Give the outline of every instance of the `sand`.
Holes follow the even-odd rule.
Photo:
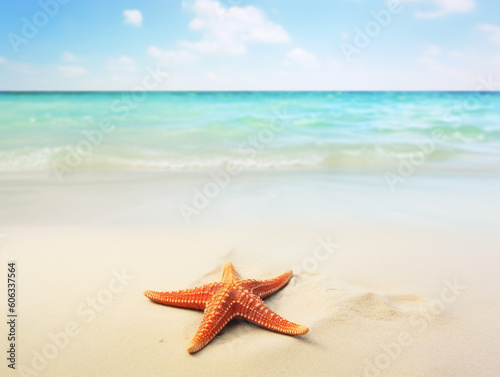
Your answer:
[[[458,231],[456,227],[415,222],[407,223],[356,222],[346,218],[342,221],[248,225],[215,224],[186,227],[143,227],[13,226],[5,228],[1,246],[0,265],[5,267],[8,260],[15,260],[18,267],[18,320],[17,369],[1,375],[62,376],[148,376],[152,375],[263,376],[494,376],[500,369],[500,349],[498,237],[493,229]],[[202,312],[154,304],[143,296],[143,290],[177,290],[219,280],[223,265],[231,260],[242,278],[270,278],[293,267],[294,276],[288,285],[265,301],[272,309],[289,320],[308,326],[311,332],[303,336],[292,337],[272,332],[241,320],[232,322],[204,349],[191,356],[186,349],[202,317]],[[6,322],[2,320],[1,333],[7,334]]]
[[[32,174],[0,176],[0,274],[6,282],[7,261],[17,262],[17,310],[16,371],[8,369],[4,358],[1,376],[149,376],[153,375],[260,376],[418,376],[429,377],[496,376],[500,367],[500,265],[498,236],[500,207],[497,198],[498,179],[488,176],[467,177],[428,175],[411,177],[395,193],[389,190],[381,174],[355,174],[308,171],[302,172],[257,172],[240,175],[189,224],[184,222],[176,206],[191,201],[194,187],[204,187],[208,174],[121,173],[80,173],[61,183]],[[143,295],[144,290],[168,291],[187,288],[219,280],[226,261],[231,261],[242,278],[271,278],[291,268],[295,274],[287,286],[266,300],[270,308],[289,320],[309,327],[310,333],[295,338],[267,330],[243,321],[233,321],[202,351],[190,356],[186,349],[201,320],[202,312],[154,304]],[[5,285],[1,286],[0,300],[3,316],[0,327],[2,349],[8,350]]]

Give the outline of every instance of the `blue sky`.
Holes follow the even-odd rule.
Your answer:
[[[106,1],[88,0],[3,0],[0,14],[0,90],[130,90],[140,85],[151,70],[163,73],[166,77],[154,88],[160,90],[476,90],[483,81],[500,82],[500,2],[489,0],[254,0],[135,0]]]

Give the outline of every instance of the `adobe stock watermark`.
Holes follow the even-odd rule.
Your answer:
[[[21,364],[18,369],[21,377],[35,377],[47,369],[51,361],[57,359],[63,350],[67,348],[70,344],[72,339],[78,336],[82,330],[82,325],[89,324],[96,318],[97,313],[101,312],[112,303],[115,298],[128,286],[129,282],[133,280],[135,276],[129,275],[123,268],[121,272],[114,270],[111,271],[112,276],[108,282],[106,288],[99,290],[96,294],[77,305],[76,309],[76,313],[79,319],[75,321],[71,320],[61,327],[60,332],[49,333],[44,345],[33,352],[30,365]]]
[[[386,171],[384,174],[385,180],[392,192],[396,191],[396,186],[404,181],[413,175],[418,167],[424,164],[428,157],[435,152],[437,148],[436,145],[446,140],[445,136],[443,132],[438,130],[432,130],[431,137],[418,141],[416,144],[416,150],[409,154],[399,157],[399,163],[397,167],[394,171]]]
[[[39,0],[38,3],[40,10],[36,12],[30,17],[22,17],[21,22],[20,33],[10,32],[6,35],[10,44],[15,53],[19,53],[21,45],[25,45],[38,35],[39,31],[46,26],[50,20],[57,16],[63,6],[67,4],[71,0]]]
[[[492,73],[486,77],[480,76],[478,79],[478,83],[471,97],[464,100],[456,106],[448,109],[443,113],[441,118],[445,122],[450,124],[454,127],[460,127],[463,123],[465,115],[469,112],[477,110],[481,101],[483,96],[496,91],[500,90],[500,82],[495,80]]]
[[[65,175],[72,173],[83,164],[84,160],[89,158],[94,154],[94,149],[102,144],[106,136],[112,133],[116,129],[116,125],[111,118],[105,118],[100,121],[98,127],[89,131],[83,131],[83,138],[74,146],[66,146],[62,155],[55,158],[51,163],[51,170],[57,178],[59,182],[62,182]],[[110,114],[124,118],[128,117],[131,111],[138,107],[138,105],[146,99],[148,91],[156,89],[168,74],[160,70],[159,64],[154,70],[149,66],[146,67],[146,74],[142,79],[140,84],[136,86],[129,92],[122,94],[122,98],[113,102],[110,110]]]
[[[299,275],[304,271],[310,274],[315,273],[318,269],[320,264],[324,262],[330,258],[334,253],[338,252],[339,247],[338,243],[332,241],[331,236],[327,235],[329,236],[323,237],[317,237],[315,246],[312,252],[312,255],[308,256],[298,265],[291,266],[294,274]]]
[[[275,138],[277,134],[283,131],[287,127],[286,119],[284,119],[285,112],[281,113],[277,112],[273,120],[269,122],[268,126],[262,129],[253,136],[248,137],[238,148],[238,152],[244,157],[242,162],[227,162],[222,168],[210,173],[210,180],[204,184],[202,188],[194,187],[191,203],[187,204],[183,202],[177,206],[179,212],[186,224],[190,224],[192,216],[197,216],[206,208],[210,205],[211,201],[217,198],[223,190],[227,189],[233,178],[240,174],[247,161],[251,163]]]
[[[394,16],[402,12],[403,8],[402,3],[410,1],[411,0],[388,0],[385,5],[386,8],[370,12],[371,19],[365,23],[363,27],[355,27],[351,42],[344,41],[339,44],[340,49],[344,57],[347,62],[352,62],[353,55],[358,55],[371,44],[372,40],[378,36],[382,31],[390,25]]]
[[[417,142],[415,151],[408,155],[399,158],[399,163],[395,171],[386,171],[384,175],[386,182],[393,193],[397,185],[403,182],[414,174],[417,168],[424,164],[428,157],[435,152],[439,144],[447,141],[451,138],[445,135],[441,130],[433,130],[429,138],[423,139]],[[451,124],[452,127],[458,129],[462,125],[467,112],[474,111],[478,108],[483,96],[489,93],[496,91],[500,88],[500,82],[496,81],[491,73],[488,77],[479,77],[477,86],[473,94],[451,109],[447,109],[440,117],[443,122]]]
[[[417,336],[429,328],[429,324],[445,313],[447,307],[456,302],[459,297],[469,288],[455,279],[454,281],[444,280],[442,289],[439,297],[431,301],[418,312],[412,315],[407,319],[412,331],[401,330],[392,341],[387,343],[382,343],[379,345],[380,351],[375,357],[369,359],[365,359],[362,372],[360,377],[378,377],[394,363],[403,353],[405,349],[413,344]]]

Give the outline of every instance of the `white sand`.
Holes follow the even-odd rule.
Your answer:
[[[495,376],[500,369],[500,311],[498,237],[496,230],[477,230],[431,224],[407,223],[354,222],[345,220],[295,225],[291,223],[265,226],[219,225],[175,228],[171,227],[140,229],[136,227],[106,228],[12,226],[3,230],[8,235],[1,244],[0,265],[4,274],[7,259],[18,263],[19,315],[18,367],[23,366],[24,371],[12,372],[2,365],[2,375],[71,376],[149,376],[153,375],[264,376]],[[295,274],[289,285],[265,301],[271,308],[289,320],[308,326],[311,331],[305,336],[291,337],[269,331],[243,321],[236,321],[228,326],[206,347],[195,355],[188,355],[186,348],[201,319],[201,312],[154,304],[142,295],[144,290],[177,290],[219,280],[224,262],[232,261],[242,278],[269,278],[293,267]],[[319,237],[340,244],[331,254],[316,250]],[[2,321],[0,334],[7,334],[6,324]],[[121,283],[115,276],[124,272],[126,276]],[[449,284],[459,284],[456,292],[448,288]]]

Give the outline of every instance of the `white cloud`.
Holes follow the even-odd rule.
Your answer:
[[[129,24],[136,27],[141,27],[143,18],[142,14],[139,10],[135,9],[131,10],[126,10],[123,12],[124,18],[125,16],[124,22],[125,24]]]
[[[24,63],[10,61],[2,57],[0,57],[0,64],[11,70],[18,72],[24,75],[28,75],[32,73],[33,72],[30,66]]]
[[[75,61],[78,59],[75,55],[68,51],[66,51],[61,55],[61,59],[64,61],[70,62]]]
[[[151,46],[148,48],[148,52],[151,56],[156,57],[160,57],[163,51],[155,46]]]
[[[246,54],[248,43],[282,44],[290,42],[290,37],[287,31],[281,26],[270,21],[261,10],[253,6],[238,7],[234,6],[225,9],[222,18],[220,12],[223,8],[219,1],[211,0],[196,0],[193,4],[184,6],[194,12],[195,17],[189,24],[191,30],[203,33],[201,40],[194,42],[185,41],[180,44],[187,49],[201,53],[212,54]]]
[[[165,65],[182,65],[191,63],[196,61],[199,58],[188,51],[182,50],[172,50],[164,51],[155,46],[149,46],[148,51],[149,55],[157,59],[160,64]]]
[[[465,55],[463,51],[455,50],[448,52],[448,55],[454,58],[463,58]]]
[[[204,73],[204,78],[210,82],[216,84],[225,84],[229,82],[230,81],[220,76],[216,73],[212,71],[208,71]]]
[[[421,57],[420,62],[424,64],[432,70],[432,71],[443,74],[458,77],[465,77],[468,75],[466,73],[460,70],[453,67],[449,66],[443,64],[438,57],[443,58],[444,52],[439,46],[435,45],[429,45]]]
[[[428,46],[424,53],[424,56],[426,56],[430,57],[440,55],[442,52],[442,48],[437,45],[432,44]]]
[[[210,81],[218,81],[219,77],[218,75],[211,71],[209,71],[205,73],[205,78],[206,78]]]
[[[84,67],[68,65],[61,65],[57,66],[58,71],[64,76],[70,78],[76,78],[87,73],[87,71]]]
[[[440,47],[436,45],[429,45],[422,55],[420,61],[425,64],[433,70],[436,71],[442,71],[444,70],[443,66],[439,63],[436,57],[440,55],[442,51]]]
[[[318,64],[315,54],[309,52],[301,48],[295,48],[287,53],[287,61],[297,64],[301,66],[309,68],[316,67]]]
[[[112,58],[108,59],[107,65],[106,68],[110,70],[118,71],[131,72],[136,71],[135,62],[130,58],[124,55],[117,58]]]
[[[480,29],[489,33],[491,42],[500,45],[500,27],[495,25],[487,24],[481,24],[477,27]]]
[[[449,14],[458,13],[464,13],[472,11],[475,7],[475,0],[405,0],[408,2],[424,2],[433,4],[437,9],[433,11],[420,11],[416,12],[416,16],[422,18],[434,18],[444,16]]]

